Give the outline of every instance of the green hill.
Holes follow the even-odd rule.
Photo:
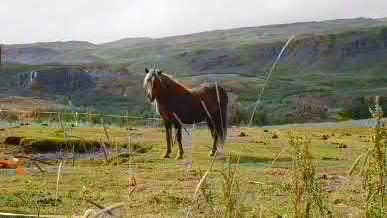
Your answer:
[[[234,122],[246,121],[259,91],[262,87],[268,71],[278,55],[286,40],[292,35],[297,36],[287,50],[273,75],[263,96],[256,122],[262,123],[302,122],[354,118],[362,118],[368,114],[356,114],[357,107],[366,111],[370,96],[387,94],[387,19],[374,19],[358,18],[349,19],[264,26],[212,31],[194,34],[156,39],[148,38],[130,38],[97,45],[86,42],[58,42],[17,45],[4,45],[7,64],[23,64],[7,72],[28,71],[34,68],[39,69],[51,69],[46,65],[81,65],[82,71],[93,72],[109,72],[113,75],[109,80],[107,76],[91,77],[95,84],[94,89],[99,91],[90,91],[89,101],[84,101],[74,88],[62,95],[72,96],[79,107],[86,107],[92,104],[93,110],[104,111],[105,96],[115,96],[119,105],[111,107],[108,112],[122,112],[128,110],[137,113],[145,113],[140,108],[150,108],[142,101],[141,86],[142,72],[145,66],[153,66],[161,68],[191,86],[207,81],[219,81],[233,95],[236,111],[232,114]],[[12,92],[13,86],[3,84],[3,95],[16,94],[27,95],[29,88],[23,92]],[[123,72],[132,75],[133,80],[127,81],[113,72]],[[127,98],[137,99],[136,108],[126,102]],[[43,96],[52,96],[57,94],[48,92]],[[2,83],[7,83],[7,79],[3,76]],[[104,90],[122,90],[108,92]]]

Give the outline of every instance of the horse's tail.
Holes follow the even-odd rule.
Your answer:
[[[226,92],[221,88],[219,88],[220,100],[219,104],[220,114],[221,128],[217,131],[220,133],[219,136],[220,141],[223,145],[225,143],[227,136],[227,129],[228,123],[227,125],[228,116],[227,118],[228,101],[228,97]]]

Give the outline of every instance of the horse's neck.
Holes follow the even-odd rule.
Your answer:
[[[172,79],[168,77],[166,78],[165,79],[165,83],[161,85],[161,90],[162,88],[161,95],[165,95],[167,97],[171,97],[177,95],[184,94],[182,95],[190,93],[189,89],[186,88],[182,85]]]
[[[186,88],[180,84],[171,79],[172,78],[166,77],[168,78],[162,78],[165,79],[161,85],[160,90],[161,88],[160,93],[156,100],[159,108],[161,105],[161,107],[169,105],[171,101],[177,100],[176,99],[176,97],[183,95],[189,95],[190,93],[189,89]]]

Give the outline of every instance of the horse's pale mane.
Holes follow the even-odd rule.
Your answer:
[[[145,76],[143,85],[145,89],[148,96],[148,97],[153,98],[150,96],[153,96],[154,82],[158,81],[160,85],[158,91],[155,92],[159,92],[163,93],[162,96],[172,96],[178,94],[188,94],[193,91],[192,90],[173,78],[171,75],[163,73],[158,69],[150,69],[152,70],[148,70],[147,75]],[[157,94],[155,95],[161,95],[159,94],[161,93]]]

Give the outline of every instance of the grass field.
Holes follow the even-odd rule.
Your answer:
[[[57,172],[60,160],[50,161],[54,166],[39,165],[47,172],[42,173],[33,167],[27,169],[27,175],[15,177],[0,175],[0,211],[33,214],[58,214],[70,216],[81,215],[88,209],[98,209],[92,203],[105,207],[121,202],[125,203],[122,208],[114,212],[124,216],[155,217],[185,217],[189,208],[193,217],[225,216],[228,201],[225,194],[228,160],[216,160],[212,170],[204,183],[200,187],[199,195],[194,199],[195,190],[201,178],[208,168],[211,161],[209,156],[211,141],[209,132],[204,129],[194,129],[193,134],[192,168],[185,167],[188,160],[163,159],[162,155],[165,149],[164,133],[162,129],[107,129],[112,146],[109,154],[112,159],[109,164],[103,159],[95,157],[91,153],[79,155],[73,166],[71,157],[63,162],[59,182],[57,187]],[[230,165],[236,167],[234,187],[234,208],[238,216],[251,217],[291,217],[293,213],[290,190],[292,158],[287,149],[290,134],[309,138],[311,151],[316,165],[316,178],[322,185],[324,201],[334,217],[363,217],[365,212],[364,207],[365,192],[362,188],[362,180],[358,174],[348,175],[349,170],[357,157],[364,152],[371,143],[370,129],[362,128],[328,129],[282,128],[234,128],[229,130],[229,136],[225,149],[227,155],[239,156],[239,161],[232,159]],[[34,141],[55,140],[63,140],[63,133],[62,129],[42,128],[3,129],[0,133],[4,139],[10,136],[24,137]],[[104,129],[75,129],[66,131],[71,137],[85,140],[107,141]],[[0,153],[3,158],[18,154],[30,155],[19,145],[0,145]],[[124,155],[130,136],[132,145],[139,151],[128,161],[128,156]],[[172,156],[176,154],[177,148],[175,144]],[[42,157],[47,154],[38,154]]]

